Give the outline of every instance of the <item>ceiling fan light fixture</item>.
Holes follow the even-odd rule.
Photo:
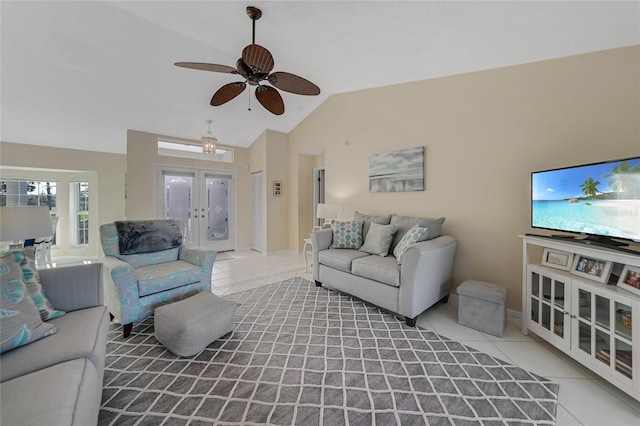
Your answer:
[[[212,135],[210,127],[211,127],[212,120],[207,120],[208,126],[209,126],[207,134],[201,138],[202,149],[203,153],[208,154],[215,154],[217,145],[217,138]]]
[[[297,75],[285,72],[272,72],[274,65],[274,59],[268,49],[255,43],[255,21],[262,17],[262,13],[257,7],[249,6],[246,9],[247,14],[252,21],[252,43],[243,49],[241,58],[237,60],[235,68],[229,66],[196,62],[175,62],[176,66],[192,69],[235,74],[243,77],[246,81],[225,84],[216,91],[210,101],[211,106],[220,106],[233,99],[245,90],[247,85],[256,87],[255,95],[260,104],[274,115],[282,115],[285,109],[283,100],[277,89],[300,95],[317,95],[321,93],[319,87],[313,83]],[[269,83],[272,86],[261,86],[262,81]],[[203,137],[203,150],[205,138]]]

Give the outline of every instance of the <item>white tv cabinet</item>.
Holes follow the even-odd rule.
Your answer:
[[[525,336],[531,331],[567,354],[640,402],[640,295],[613,285],[608,285],[571,272],[542,264],[542,258],[536,254],[546,249],[613,262],[612,272],[617,272],[625,265],[640,269],[640,255],[573,241],[528,235],[523,237],[523,309],[522,332]]]

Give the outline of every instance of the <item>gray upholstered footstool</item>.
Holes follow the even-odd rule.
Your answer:
[[[211,343],[219,338],[235,329],[234,317],[238,304],[234,302],[222,299],[209,292],[205,291],[198,294],[176,302],[161,306],[155,309],[154,327],[156,339],[174,354],[185,357],[194,355],[201,351]]]
[[[458,311],[458,320],[459,324],[490,334],[500,337],[502,337],[506,323],[506,308],[505,304],[507,293],[507,289],[500,285],[474,280],[466,280],[456,289],[459,296]]]

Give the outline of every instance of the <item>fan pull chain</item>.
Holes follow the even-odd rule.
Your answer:
[[[248,95],[248,111],[251,111],[251,90],[249,90],[247,91]]]

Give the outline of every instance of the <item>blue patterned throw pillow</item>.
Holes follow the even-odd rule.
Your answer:
[[[406,232],[400,241],[394,249],[393,253],[397,260],[398,264],[402,264],[405,255],[408,248],[412,245],[419,241],[423,234],[428,233],[428,228],[421,227],[417,224],[416,224]]]
[[[384,257],[388,255],[389,249],[394,236],[398,228],[398,224],[390,225],[382,225],[371,221],[370,227],[366,236],[364,245],[358,250],[368,253]]]
[[[53,325],[42,322],[39,311],[29,294],[27,287],[22,278],[23,272],[13,253],[9,252],[2,254],[0,258],[0,334],[1,338],[0,353],[6,352],[57,332],[57,328]]]
[[[335,220],[332,222],[333,242],[330,248],[341,249],[359,249],[362,245],[363,242],[362,237],[362,233],[363,221],[343,221]]]
[[[12,255],[15,261],[19,264],[22,271],[22,279],[27,288],[29,295],[33,301],[43,321],[47,321],[51,319],[57,318],[65,314],[65,311],[56,310],[51,304],[47,298],[40,282],[40,278],[35,266],[35,247],[27,247],[22,249],[14,250],[7,252]]]

